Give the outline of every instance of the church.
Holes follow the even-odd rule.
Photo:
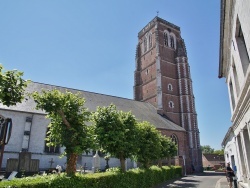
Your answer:
[[[138,44],[136,48],[136,55],[135,62],[136,66],[134,74],[134,99],[129,99],[85,91],[47,84],[31,82],[25,90],[29,93],[36,91],[57,89],[61,91],[69,91],[73,93],[80,92],[82,97],[86,100],[85,107],[94,112],[98,106],[107,106],[112,103],[116,105],[117,109],[126,112],[131,111],[135,116],[138,121],[147,121],[154,125],[162,134],[170,138],[177,144],[178,150],[174,161],[180,161],[175,163],[184,167],[188,174],[193,170],[198,171],[202,171],[202,159],[199,134],[192,83],[185,44],[180,34],[180,27],[156,16],[138,34]],[[44,111],[34,109],[36,105],[32,98],[27,98],[22,103],[9,107],[0,104],[0,114],[1,118],[11,118],[13,123],[12,132],[9,142],[5,147],[2,158],[2,169],[15,170],[10,167],[11,159],[13,164],[19,157],[21,151],[29,152],[31,154],[30,159],[38,166],[39,170],[54,168],[58,165],[64,166],[67,158],[59,156],[64,152],[64,147],[47,147],[45,139],[49,120],[45,118],[46,114]],[[81,166],[85,165],[88,170],[92,168],[93,153],[89,154],[84,153],[78,157],[77,165]],[[119,160],[112,158],[109,162],[109,167],[119,166]],[[133,161],[127,159],[126,164],[128,169],[137,166]],[[104,169],[105,165],[105,159],[101,156],[101,168]]]

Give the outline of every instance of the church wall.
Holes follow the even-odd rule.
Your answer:
[[[188,99],[190,102],[189,107],[190,105],[189,109],[190,113],[196,113],[194,108],[194,104],[191,102],[194,100],[192,96],[189,95],[188,98],[190,99]]]
[[[143,86],[134,86],[134,99],[136,100],[140,100],[138,101],[142,100],[142,94],[141,87]]]
[[[187,78],[188,74],[187,75],[186,64],[182,63],[179,64],[180,68],[179,70],[180,72],[180,78]]]
[[[162,76],[165,76],[170,78],[177,79],[178,77],[177,73],[177,69],[176,64],[175,64],[168,62],[162,61],[161,64],[162,71],[161,69]]]
[[[190,91],[190,82],[188,78],[185,78],[181,80],[181,84],[182,92],[183,95],[190,95],[191,94]]]
[[[192,90],[192,83],[188,78],[187,83],[187,91],[189,95],[193,93]]]
[[[163,102],[165,107],[166,107],[165,111],[169,112],[173,112],[177,113],[180,112],[180,108],[179,97],[177,96],[165,94],[163,94]],[[173,106],[171,109],[171,105],[170,107],[169,102],[171,101],[173,102]]]
[[[34,115],[33,117],[31,129],[31,133],[30,138],[32,141],[31,143],[30,141],[29,150],[31,152],[38,153],[42,151],[44,151],[45,146],[45,142],[44,139],[46,136],[47,127],[49,123],[49,120],[44,117],[46,116],[42,115]],[[42,143],[44,144],[41,144]]]
[[[135,71],[134,76],[135,80],[135,84],[136,86],[142,84],[141,73],[139,71]]]
[[[151,80],[156,78],[156,65],[155,63],[150,65],[147,67],[147,68],[141,71],[141,78],[143,84],[144,82],[144,84],[150,81]]]
[[[186,95],[187,93],[186,88],[186,84],[184,79],[181,80],[181,85],[178,87],[180,87],[182,92],[181,95]]]
[[[178,39],[180,36],[179,32],[180,34],[180,32],[175,29],[174,29],[171,27],[167,25],[161,23],[159,24],[158,25],[158,29],[162,32],[165,30],[167,30],[175,34],[175,35]]]
[[[144,39],[146,35],[142,36],[142,38],[140,38],[139,43],[141,51],[140,55],[139,59],[140,57],[140,64],[141,70],[145,69],[146,68],[150,65],[155,62],[156,51],[155,44],[155,38],[154,27],[153,29],[149,30],[151,31],[145,32],[145,34],[152,33],[152,45],[145,53],[144,48]]]
[[[9,143],[5,147],[5,151],[3,159],[2,168],[6,169],[7,159],[10,158],[18,159],[19,153],[22,149],[22,143],[24,130],[26,119],[26,117],[32,117],[32,123],[30,135],[30,142],[28,152],[31,152],[31,159],[39,159],[39,164],[40,170],[45,170],[49,168],[54,168],[58,165],[62,166],[65,170],[66,157],[60,157],[60,154],[44,153],[44,139],[46,135],[47,125],[49,124],[49,120],[45,118],[45,115],[33,114],[29,113],[25,113],[13,111],[0,110],[0,114],[6,117],[12,118],[13,124],[12,134]],[[80,161],[77,165],[79,169],[79,165],[83,166],[86,162],[87,169],[91,171],[93,158],[92,155],[86,156],[88,155],[79,156]],[[111,158],[109,162],[109,166],[112,167],[120,166],[119,159]],[[101,169],[105,169],[106,162],[103,157],[101,160]],[[127,167],[129,168],[133,167],[133,163],[131,160],[127,160]],[[60,151],[61,153],[65,150],[62,147]],[[50,160],[53,160],[53,163],[51,164]]]
[[[181,96],[182,100],[182,103],[181,104],[183,109],[183,113],[187,112],[187,100],[186,96]]]
[[[159,33],[159,40],[160,48],[159,48],[161,59],[169,62],[175,62],[175,50],[172,48],[164,45],[164,31],[166,30],[170,33],[174,33],[174,34],[176,37],[176,39],[180,37],[179,33],[180,32],[176,30],[171,28],[168,26],[161,24],[158,25]]]
[[[147,99],[149,100],[145,101],[151,104],[156,107],[157,105],[157,97],[156,96],[152,96],[154,97]]]
[[[142,70],[146,68],[150,65],[155,62],[155,56],[154,54],[156,53],[152,53],[155,51],[153,50],[149,51],[146,52],[146,53],[142,55],[141,62],[141,68]]]
[[[180,117],[180,113],[177,113],[168,111],[164,111],[164,113],[168,118],[170,120],[176,124],[180,126],[181,126]]]
[[[156,79],[153,80],[142,86],[143,100],[147,100],[146,99],[156,95]]]
[[[169,119],[178,125],[181,125],[180,118],[180,110],[179,97],[177,96],[170,95],[164,94],[163,97],[164,101],[163,99],[163,106],[164,114],[166,114]],[[169,103],[170,101],[173,102],[173,107],[171,107]]]
[[[186,143],[186,133],[184,132],[180,132],[168,130],[158,129],[162,134],[168,137],[169,137],[174,134],[175,135],[177,136],[178,142],[178,155],[182,156],[183,155],[186,153],[187,156],[187,151],[188,151],[187,149],[188,143]]]
[[[5,147],[5,151],[11,151],[18,152],[22,150],[22,144],[24,129],[26,118],[26,117],[30,115],[29,113],[23,113],[10,111],[0,110],[0,114],[4,116],[6,118],[12,118],[12,122],[13,126],[12,127],[12,131],[11,136],[9,142]]]
[[[62,166],[65,170],[66,157],[62,157],[62,159],[59,154],[55,155],[56,154],[42,154],[32,153],[32,159],[39,159],[40,163],[40,169],[48,169],[52,167],[53,168],[54,168],[58,165]],[[51,165],[50,161],[52,160],[53,158],[53,164]]]
[[[179,91],[177,86],[178,84],[178,80],[163,76],[162,79],[162,92],[166,94],[168,94],[175,95],[175,96],[179,95]],[[172,86],[172,90],[169,89],[169,84],[173,85]]]
[[[161,43],[161,45],[159,49],[161,55],[161,59],[165,61],[171,62],[175,62],[174,61],[175,54],[174,49],[173,49],[169,47],[167,47],[163,45],[164,43],[163,39],[160,39]]]
[[[47,127],[50,121],[44,117],[46,115],[39,114],[25,113],[21,112],[13,111],[0,110],[0,114],[6,118],[11,118],[13,123],[12,131],[11,136],[9,142],[5,147],[2,164],[2,168],[5,169],[7,164],[7,160],[10,158],[15,159],[19,159],[19,154],[22,150],[22,146],[23,138],[25,127],[26,117],[32,117],[32,122],[30,134],[30,140],[29,145],[28,152],[31,152],[31,159],[39,159],[39,166],[40,170],[45,170],[50,168],[54,168],[58,165],[62,166],[65,170],[66,157],[60,157],[60,154],[64,152],[64,148],[62,146],[60,149],[60,153],[57,154],[53,153],[44,153],[45,141]],[[85,162],[90,171],[92,167],[93,155],[83,155],[79,157],[82,164],[77,164],[83,166]],[[110,167],[120,166],[119,159],[111,158],[109,162]],[[105,158],[101,158],[101,168],[104,169],[106,164]],[[51,164],[50,162],[53,158],[53,163]]]
[[[6,167],[8,157],[9,158],[14,158],[18,159],[19,155],[22,150],[22,146],[24,138],[25,125],[27,117],[32,118],[29,143],[28,148],[28,152],[32,152],[32,159],[39,159],[40,163],[39,167],[43,169],[49,167],[49,161],[53,158],[55,164],[63,165],[67,160],[59,158],[59,154],[48,154],[44,153],[45,141],[46,132],[48,124],[49,124],[49,120],[45,118],[45,115],[34,114],[30,113],[25,113],[16,111],[12,111],[0,110],[0,114],[4,116],[4,117],[8,117],[12,119],[12,123],[13,123],[11,136],[9,142],[5,147],[5,150],[2,163],[2,168]],[[63,148],[62,150],[61,152],[63,152]]]

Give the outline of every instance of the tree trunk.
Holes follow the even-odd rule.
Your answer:
[[[76,153],[71,153],[68,155],[69,157],[67,160],[67,165],[66,170],[67,176],[74,176],[76,171],[76,164],[78,156]]]
[[[161,169],[162,165],[162,159],[158,160],[158,165]]]
[[[171,166],[171,157],[168,157],[168,166]]]
[[[120,160],[121,168],[122,172],[126,172],[125,159],[123,156],[121,158],[120,156]]]

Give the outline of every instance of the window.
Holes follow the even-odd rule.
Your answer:
[[[1,145],[4,140],[4,131],[5,133],[4,129],[5,119],[4,117],[0,115],[0,144],[1,142]]]
[[[45,140],[45,147],[44,152],[49,153],[59,153],[60,146],[59,145],[55,146],[47,146],[47,143],[49,143],[49,141]],[[48,134],[49,128],[47,129],[47,133],[46,136]]]
[[[153,47],[152,46],[152,34],[150,33],[148,37],[149,48]]]
[[[174,104],[171,100],[169,103],[169,107],[172,108],[174,108]]]
[[[176,155],[178,155],[178,139],[176,135],[174,134],[172,134],[171,137],[170,137],[172,142],[176,144],[175,145],[177,146],[177,151]]]
[[[232,39],[232,43],[234,51],[236,50],[235,47],[234,41]]]
[[[145,36],[144,41],[144,52],[148,51],[147,50],[147,38]]]
[[[171,48],[175,48],[174,39],[174,38],[171,34],[170,37],[170,46]]]
[[[240,58],[243,71],[244,75],[246,74],[248,67],[250,63],[249,59],[249,55],[247,51],[246,45],[243,32],[241,26],[241,25],[238,18],[237,17],[236,29],[235,36],[238,48]]]
[[[164,31],[164,44],[165,46],[169,46],[168,42],[169,38],[168,39],[169,36],[167,32],[168,31]]]
[[[145,74],[148,75],[149,74],[149,70],[147,68]]]
[[[173,91],[173,87],[172,84],[168,84],[168,89],[169,91]]]
[[[233,65],[232,63],[232,68],[233,72],[234,80],[236,91],[237,97],[239,93],[239,85],[238,76],[234,61],[233,57],[232,56]]]
[[[5,122],[5,118],[4,117],[0,115],[0,124],[1,128],[2,126]]]
[[[229,84],[230,93],[231,99],[232,108],[234,109],[235,108],[235,104],[234,91],[233,86],[231,81]]]

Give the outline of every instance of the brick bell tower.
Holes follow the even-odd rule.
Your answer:
[[[193,165],[196,171],[200,171],[202,166],[202,157],[200,147],[199,129],[197,123],[197,116],[196,112],[189,65],[184,41],[181,37],[180,32],[180,27],[166,21],[158,17],[156,17],[146,25],[138,34],[138,40],[139,40],[136,51],[136,69],[134,75],[134,100],[148,102],[155,106],[158,113],[167,119],[184,128],[187,132],[187,147],[189,150],[185,156],[190,163],[189,166]]]

